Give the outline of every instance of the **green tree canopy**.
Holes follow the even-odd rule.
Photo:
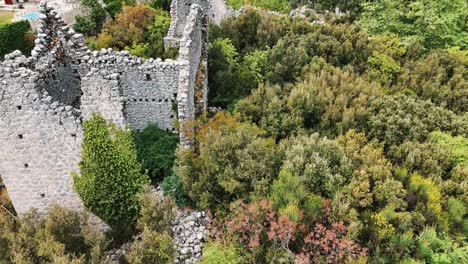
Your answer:
[[[83,122],[84,132],[82,145],[81,160],[79,163],[80,173],[72,173],[74,181],[73,188],[79,195],[84,203],[85,207],[112,226],[123,227],[132,227],[135,223],[140,209],[140,205],[138,196],[149,182],[148,176],[142,173],[142,166],[137,159],[137,152],[133,140],[131,131],[127,129],[122,129],[111,123],[108,124],[101,115],[94,113],[91,118]]]

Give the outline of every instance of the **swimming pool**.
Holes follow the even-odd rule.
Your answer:
[[[20,17],[23,19],[32,20],[38,20],[39,18],[39,12],[31,12],[26,14]]]

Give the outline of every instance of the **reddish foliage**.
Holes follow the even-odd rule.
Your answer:
[[[347,228],[342,223],[334,222],[330,223],[330,217],[331,213],[329,205],[329,200],[325,204],[323,211],[322,223],[317,223],[304,239],[304,245],[300,253],[296,255],[295,262],[297,264],[302,264],[317,263],[324,259],[326,263],[343,263],[347,260],[354,259],[367,254],[367,248],[362,248],[354,242],[342,237],[346,234]]]

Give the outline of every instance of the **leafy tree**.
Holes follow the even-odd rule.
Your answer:
[[[359,20],[359,24],[361,25],[371,34],[393,33],[398,35],[402,38],[404,42],[419,42],[428,48],[444,48],[452,46],[466,47],[468,38],[466,30],[464,30],[465,24],[466,5],[465,0],[380,0],[363,3],[363,12]]]
[[[133,136],[136,147],[137,148],[138,158],[143,164],[153,182],[159,181],[172,174],[172,169],[175,158],[175,152],[179,140],[178,136],[170,132],[167,132],[159,128],[155,124],[151,124],[139,133],[134,131]]]
[[[82,4],[90,9],[91,9],[90,14],[83,16],[77,16],[75,26],[74,24],[74,29],[79,32],[83,33],[87,35],[94,35],[98,33],[101,29],[104,23],[107,16],[106,12],[98,0],[81,0]]]
[[[238,60],[238,54],[230,39],[217,39],[209,45],[209,57],[208,62],[209,72],[208,76],[210,85],[210,89],[209,100],[216,106],[226,107],[239,98],[245,96],[257,85],[254,73],[249,71],[242,67]]]
[[[146,30],[149,26],[153,24],[156,14],[155,10],[146,5],[139,4],[134,7],[125,7],[122,13],[116,14],[115,20],[105,25],[102,31],[112,36],[111,47],[122,49],[135,43],[144,43]]]
[[[407,141],[398,146],[392,144],[387,154],[387,155],[392,161],[395,166],[403,167],[415,172],[418,172],[429,177],[434,180],[439,182],[443,179],[447,179],[451,171],[454,166],[452,154],[450,152],[448,148],[434,142],[428,142],[420,143]]]
[[[345,154],[339,146],[336,141],[330,140],[326,138],[322,138],[316,133],[309,136],[298,136],[282,142],[282,146],[285,150],[285,154],[284,163],[281,169],[287,169],[294,175],[300,177],[302,183],[308,191],[330,198],[346,184],[348,183],[351,177],[351,165]]]
[[[429,135],[431,139],[439,144],[448,148],[453,156],[453,162],[457,165],[468,166],[468,139],[462,136],[453,137],[449,134],[438,131],[433,132]]]
[[[369,67],[368,71],[370,79],[375,79],[380,80],[381,84],[385,86],[389,86],[395,82],[398,73],[400,72],[401,68],[400,62],[403,56],[406,52],[406,49],[399,39],[396,35],[391,34],[389,35],[381,35],[373,36],[370,45],[372,49],[372,55],[368,59]]]
[[[240,198],[247,198],[254,193],[259,195],[266,194],[268,185],[277,173],[280,159],[273,139],[262,137],[263,131],[254,125],[236,121],[230,114],[220,113],[206,123],[199,124],[194,136],[197,147],[178,151],[175,169],[175,173],[180,177],[184,191],[202,208],[212,208],[225,209],[232,200]]]
[[[466,133],[466,124],[461,124],[457,121],[462,117],[457,117],[453,112],[437,106],[428,101],[423,101],[413,97],[401,95],[395,96],[384,96],[370,102],[370,110],[373,114],[368,121],[367,133],[371,138],[375,138],[385,142],[387,146],[401,143],[406,140],[423,141],[427,139],[430,132],[437,130],[448,131],[454,131],[463,135]]]
[[[73,187],[83,201],[85,206],[107,223],[112,226],[126,228],[134,226],[140,207],[138,196],[149,182],[148,176],[142,173],[142,166],[137,159],[137,153],[130,130],[118,128],[114,123],[107,124],[104,118],[98,114],[94,113],[90,119],[84,121],[83,125],[84,129],[81,157],[81,161],[79,162],[80,174],[73,172],[72,174],[74,182]]]
[[[339,136],[337,140],[352,163],[354,171],[350,182],[343,190],[344,198],[341,202],[345,201],[350,204],[350,207],[355,209],[370,208],[374,210],[390,205],[398,209],[403,209],[407,206],[404,200],[406,193],[401,182],[395,179],[392,174],[392,168],[391,164],[384,156],[383,147],[374,141],[369,142],[363,133],[357,133],[353,130],[350,131],[344,135]]]
[[[402,90],[408,89],[424,99],[429,99],[434,103],[452,110],[458,113],[468,112],[468,88],[466,76],[467,75],[468,51],[455,48],[446,50],[436,50],[414,60],[410,60],[403,66],[396,85],[393,89]]]
[[[0,57],[3,61],[3,56],[15,50],[20,50],[24,54],[29,54],[34,46],[34,42],[26,40],[26,33],[32,30],[28,21],[17,21],[19,22],[7,23],[0,23]]]
[[[149,4],[152,8],[157,9],[161,9],[166,11],[170,11],[171,2],[173,1],[169,0],[151,0]]]

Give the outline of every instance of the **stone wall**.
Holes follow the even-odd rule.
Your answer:
[[[172,10],[173,20],[176,16],[177,28],[183,28],[182,33],[171,36],[180,47],[178,60],[144,59],[122,52],[105,49],[98,51],[91,51],[85,46],[82,34],[77,34],[64,23],[60,15],[44,3],[40,5],[41,18],[35,47],[29,58],[16,51],[6,56],[0,67],[0,171],[16,209],[20,215],[33,207],[44,213],[50,205],[56,202],[62,205],[75,208],[82,206],[77,194],[72,190],[72,180],[70,173],[77,170],[82,140],[82,120],[87,118],[94,112],[99,112],[108,120],[137,129],[144,129],[149,123],[155,123],[167,130],[177,132],[177,121],[182,122],[195,118],[195,99],[195,83],[200,67],[206,67],[207,37],[207,19],[206,0],[199,0],[199,4],[186,1],[172,1],[182,7]],[[188,146],[190,142],[181,135],[182,146]]]

